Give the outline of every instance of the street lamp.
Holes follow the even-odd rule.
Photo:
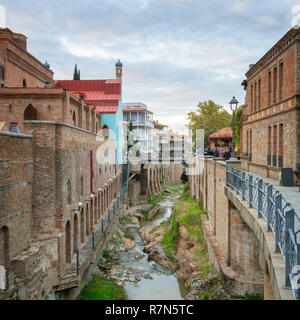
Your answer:
[[[235,144],[235,114],[237,107],[239,103],[235,97],[235,95],[229,103],[231,108],[231,109],[233,113],[233,131],[232,142],[232,146],[231,159],[236,159]]]

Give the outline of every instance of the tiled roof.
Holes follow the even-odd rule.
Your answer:
[[[232,138],[232,128],[230,127],[226,127],[228,128],[223,128],[215,133],[209,136],[211,137],[208,137],[214,139],[219,138]]]

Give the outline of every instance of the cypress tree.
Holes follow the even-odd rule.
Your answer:
[[[78,77],[77,64],[75,64],[75,67],[73,76],[73,80],[79,80],[77,79]]]
[[[77,80],[80,80],[80,70],[78,70],[77,76]]]

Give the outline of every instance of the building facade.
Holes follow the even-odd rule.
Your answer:
[[[97,129],[103,126],[101,113],[81,98],[62,88],[51,88],[48,83],[53,84],[53,72],[26,51],[25,37],[14,33],[7,29],[0,29],[0,67],[4,74],[3,85],[0,89],[0,263],[0,299],[55,299],[55,293],[82,286],[85,273],[98,256],[110,226],[121,205],[122,200],[120,196],[121,174],[120,168],[100,159],[107,158],[109,153],[105,139],[99,135]],[[14,57],[13,62],[8,57]],[[18,134],[14,128],[18,127]]]
[[[155,140],[156,136],[154,135],[153,112],[149,111],[146,105],[142,103],[136,102],[138,103],[123,103],[123,119],[127,126],[130,122],[132,124],[132,128],[133,138],[135,146],[136,152],[138,152],[138,157],[143,161],[148,161],[148,159],[154,159],[158,160],[158,151],[155,147]]]
[[[242,83],[246,91],[245,105],[243,107],[242,130],[241,140],[243,169],[256,173],[262,176],[279,179],[281,168],[292,168],[296,178],[297,172],[297,166],[300,162],[300,40],[300,31],[296,29],[290,29],[256,64],[251,65],[246,75],[247,79]]]

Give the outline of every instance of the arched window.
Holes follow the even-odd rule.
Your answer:
[[[102,134],[105,138],[109,138],[109,127],[106,125],[105,124],[102,128]]]
[[[3,80],[5,80],[5,70],[3,66],[0,66],[0,81]]]
[[[25,110],[24,113],[24,120],[37,120],[36,111],[36,110],[30,103]]]
[[[86,236],[90,235],[89,234],[89,226],[90,222],[89,217],[89,207],[87,204],[86,209]]]
[[[81,240],[82,244],[84,241],[84,209],[82,209],[80,215],[80,228]]]
[[[5,226],[0,229],[0,265],[6,267],[6,268],[9,267],[9,231],[8,227]]]
[[[76,126],[76,115],[74,110],[73,115],[73,125]]]
[[[76,214],[75,213],[74,219],[73,236],[73,250],[75,254],[78,248],[78,219]]]
[[[71,225],[69,220],[66,225],[65,236],[65,251],[66,263],[71,263]]]
[[[90,230],[94,229],[93,228],[94,222],[94,212],[93,214],[94,208],[93,201],[91,201],[90,217]]]
[[[72,193],[71,187],[71,183],[69,179],[67,182],[67,204],[71,204],[72,199],[72,195],[71,197],[72,194],[71,191]]]
[[[81,176],[80,181],[80,195],[81,197],[84,196],[84,181],[83,176]]]
[[[23,87],[26,88],[27,86],[27,84],[26,79],[23,79]]]
[[[98,202],[98,198],[96,198],[94,204],[94,223],[96,224],[98,219],[97,208]]]

